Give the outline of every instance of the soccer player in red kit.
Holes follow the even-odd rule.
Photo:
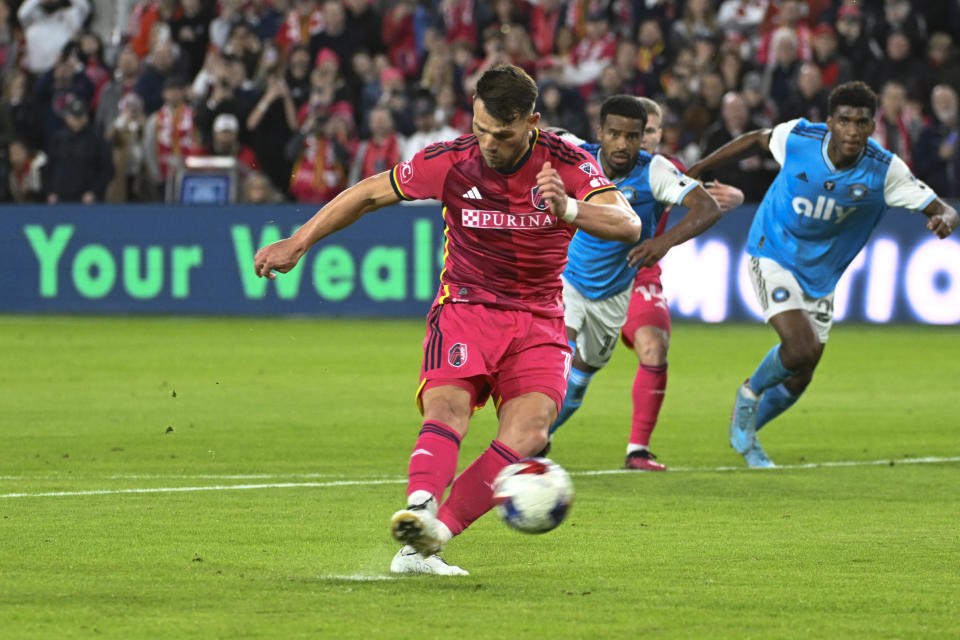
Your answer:
[[[462,569],[447,564],[437,555],[444,545],[492,507],[492,483],[502,467],[541,450],[563,399],[571,357],[564,326],[560,275],[566,263],[567,247],[576,228],[604,238],[634,243],[641,235],[641,223],[619,191],[603,175],[590,155],[553,135],[538,129],[539,114],[532,111],[538,94],[535,82],[517,66],[503,65],[486,71],[478,82],[473,104],[473,134],[426,147],[411,160],[350,187],[321,209],[292,236],[262,248],[253,259],[257,276],[272,278],[293,268],[310,246],[368,212],[404,200],[436,198],[442,202],[445,228],[444,262],[439,291],[427,318],[423,360],[417,400],[424,419],[408,465],[407,507],[394,514],[390,526],[393,537],[404,544],[391,563],[392,572],[466,575]],[[472,413],[492,396],[498,415],[498,432],[490,447],[454,480],[461,439],[466,435]]]
[[[628,258],[632,264],[641,264],[635,277],[634,286],[621,336],[625,344],[635,351],[639,362],[632,389],[632,409],[631,430],[627,447],[628,455],[627,468],[639,471],[662,471],[667,469],[648,452],[651,435],[656,426],[665,395],[667,383],[667,357],[671,327],[671,319],[668,304],[661,285],[661,269],[659,261],[649,265],[650,260],[662,257],[671,246],[660,237],[667,225],[669,209],[660,218],[655,235],[633,249]],[[640,101],[647,113],[647,120],[640,148],[648,153],[657,155],[662,135],[662,111],[659,105],[648,98],[640,97]],[[703,185],[725,213],[743,203],[744,195],[738,188],[716,182]],[[686,168],[675,158],[665,155],[682,173]]]

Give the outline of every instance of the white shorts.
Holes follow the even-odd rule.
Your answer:
[[[566,327],[577,331],[577,353],[583,362],[598,369],[604,367],[609,361],[619,338],[620,330],[625,322],[632,291],[632,283],[619,293],[603,300],[592,300],[585,297],[563,277],[564,318]]]
[[[811,297],[805,293],[792,273],[770,258],[751,256],[749,266],[751,281],[767,322],[774,316],[789,310],[800,310],[806,312],[821,344],[826,344],[833,322],[833,309],[834,291],[820,298]]]

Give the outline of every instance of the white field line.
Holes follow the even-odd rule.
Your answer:
[[[350,574],[336,575],[338,574],[332,574],[328,575],[323,575],[319,576],[320,579],[327,580],[354,581],[359,581],[363,582],[368,581],[377,581],[394,580],[398,579],[398,576],[388,575],[372,575]]]
[[[368,486],[406,483],[406,477],[381,477],[376,478],[319,482],[289,482],[275,483],[142,488],[0,494],[0,499],[39,497],[85,496],[97,495],[165,493],[290,488],[319,488],[349,486]],[[801,470],[819,468],[873,466],[890,466],[916,464],[931,464],[960,462],[960,457],[925,457],[921,458],[889,459],[865,461],[842,461],[781,465],[771,469],[751,469],[740,466],[702,467],[672,467],[668,470],[673,473],[682,472],[774,471],[781,470]],[[107,477],[114,479],[152,479],[216,478],[233,479],[246,478],[315,477],[315,474],[285,474],[277,476],[260,474],[253,476],[228,475],[224,476],[137,475],[129,476],[115,475]],[[627,475],[640,475],[636,471],[616,469],[570,472],[574,476]],[[26,476],[0,476],[1,479],[35,480],[39,478]]]

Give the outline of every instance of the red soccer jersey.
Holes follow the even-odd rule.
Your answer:
[[[406,200],[433,198],[442,201],[445,226],[444,265],[440,275],[440,289],[434,304],[459,303],[476,303],[498,308],[526,310],[547,317],[563,316],[561,274],[566,264],[568,245],[576,228],[550,214],[549,205],[539,194],[535,177],[548,160],[562,178],[568,194],[578,200],[587,200],[596,194],[616,188],[606,178],[590,154],[548,132],[535,129],[530,148],[511,173],[491,169],[482,158],[475,135],[470,135],[428,146],[409,161],[396,165],[390,175],[392,185],[398,196]]]

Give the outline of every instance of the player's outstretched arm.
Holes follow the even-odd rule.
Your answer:
[[[744,156],[761,151],[769,151],[769,142],[772,129],[762,129],[745,133],[727,143],[692,165],[684,172],[687,176],[697,178],[709,169],[727,164]]]
[[[640,238],[642,231],[642,223],[621,193],[615,189],[597,194],[588,201],[578,201],[568,197],[563,181],[556,170],[552,168],[550,162],[545,162],[537,177],[539,193],[549,204],[553,215],[594,236],[605,239],[633,243]]]
[[[922,212],[928,217],[927,226],[931,231],[941,239],[950,235],[960,224],[960,217],[955,209],[938,197],[927,205]]]
[[[672,227],[661,235],[646,240],[630,251],[627,257],[628,263],[632,266],[650,266],[657,263],[671,248],[701,234],[720,219],[722,215],[720,206],[704,187],[699,185],[687,192],[680,204],[688,209],[687,213]]]
[[[319,240],[353,223],[366,213],[400,201],[390,182],[389,171],[370,177],[343,191],[322,208],[290,237],[273,243],[260,249],[254,257],[254,267],[256,275],[273,279],[277,278],[275,272],[286,273],[295,267],[300,258]]]

